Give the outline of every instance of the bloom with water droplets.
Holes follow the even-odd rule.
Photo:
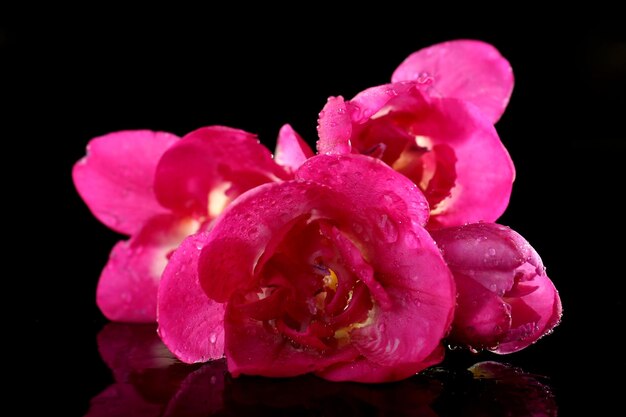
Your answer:
[[[320,153],[336,154],[359,153],[380,159],[413,181],[424,193],[431,208],[430,229],[454,226],[480,221],[495,221],[504,211],[508,204],[515,175],[514,166],[493,125],[505,107],[513,87],[509,63],[490,46],[479,42],[460,41],[437,45],[412,55],[394,72],[393,83],[367,89],[348,101],[340,97],[331,97],[320,114],[318,128],[319,138],[317,146]]]
[[[377,382],[402,379],[442,360],[443,342],[451,324],[456,292],[451,274],[433,240],[423,227],[428,219],[428,206],[423,195],[413,183],[376,159],[357,155],[319,155],[306,160],[296,171],[294,180],[265,184],[246,193],[233,202],[210,230],[188,238],[174,253],[164,273],[159,292],[158,330],[166,345],[184,362],[196,362],[219,358],[224,352],[232,375],[247,374],[286,377],[313,372],[326,379]]]
[[[560,298],[556,288],[546,274],[542,261],[538,254],[522,236],[507,227],[492,223],[476,223],[458,227],[441,229],[431,232],[454,276],[458,292],[458,303],[450,339],[452,343],[476,350],[487,349],[502,354],[510,353],[523,349],[550,332],[559,322],[562,310]]]
[[[87,147],[87,156],[74,165],[73,179],[78,192],[94,215],[106,225],[115,231],[132,237],[116,244],[100,277],[97,292],[97,303],[104,315],[113,321],[140,322],[154,322],[156,318],[156,304],[158,283],[169,256],[185,237],[208,225],[238,195],[258,185],[292,177],[287,171],[273,161],[270,152],[259,143],[255,136],[240,130],[218,126],[200,128],[180,139],[169,133],[146,131],[121,131],[93,139]]]

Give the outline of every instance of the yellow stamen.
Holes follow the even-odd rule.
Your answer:
[[[329,269],[329,275],[324,276],[323,279],[323,283],[325,287],[330,289],[334,291],[336,291],[338,284],[338,278],[335,272],[331,269]]]

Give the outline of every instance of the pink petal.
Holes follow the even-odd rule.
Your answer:
[[[352,232],[362,236],[366,234],[384,242],[396,240],[398,236],[398,224],[410,222],[423,226],[428,220],[429,210],[427,201],[417,187],[410,180],[394,171],[377,159],[359,155],[319,155],[308,160],[296,173],[296,178],[312,181],[328,186],[341,193],[341,198],[344,202],[352,205],[350,214],[367,219],[361,227]],[[412,237],[407,235],[408,240]]]
[[[208,298],[203,291],[199,283],[197,269],[199,256],[207,237],[205,231],[188,237],[172,255],[168,264],[164,271],[158,293],[158,314],[159,334],[166,345],[181,361],[188,363],[203,362],[223,357],[224,351],[224,305]]]
[[[318,129],[319,139],[317,143],[317,148],[319,153],[337,154],[348,154],[351,152],[350,145],[350,139],[352,132],[352,127],[351,116],[347,108],[343,97],[330,97],[323,109],[319,114],[318,125]]]
[[[351,381],[363,383],[374,383],[398,381],[402,380],[414,375],[417,371],[413,372],[414,366],[408,369],[404,369],[400,366],[394,367],[379,365],[364,358],[360,358],[351,362],[344,362],[338,363],[316,372],[315,374],[325,379],[332,381]],[[420,370],[441,363],[444,356],[444,350],[443,346],[438,346],[430,356],[421,361]]]
[[[474,280],[459,273],[455,273],[455,280],[458,292],[457,305],[452,333],[449,337],[452,341],[475,350],[490,349],[495,349],[511,327],[511,308],[496,294]]]
[[[199,218],[215,218],[231,200],[247,190],[264,183],[288,178],[286,171],[275,163],[270,152],[258,142],[256,136],[241,130],[219,126],[203,127],[190,133],[164,154],[157,168],[155,180],[155,190],[158,201],[164,206],[178,213]]]
[[[349,104],[353,109],[351,113],[353,123],[358,124],[362,124],[367,122],[380,110],[388,104],[391,99],[401,99],[416,88],[416,83],[412,82],[397,82],[399,83],[386,84],[369,88],[357,94],[354,98],[349,101]]]
[[[451,325],[456,293],[452,277],[429,234],[419,226],[413,229],[419,246],[407,247],[404,241],[391,245],[385,250],[381,247],[370,257],[369,262],[376,272],[377,282],[367,272],[359,274],[359,278],[369,287],[371,295],[379,307],[371,319],[373,323],[351,330],[351,341],[364,359],[357,362],[358,366],[353,362],[333,366],[328,375],[324,369],[319,375],[337,380],[349,380],[363,382],[377,382],[403,379],[443,360],[443,351],[441,342]],[[365,265],[355,246],[340,235],[334,239],[344,259],[350,261],[349,267],[355,271],[363,270]]]
[[[513,299],[509,301],[511,305],[513,319],[512,330],[494,351],[495,353],[506,354],[518,351],[534,343],[540,338],[550,333],[559,324],[562,314],[562,307],[560,297],[553,283],[544,273],[533,278],[533,285],[538,288],[531,293],[518,299]]]
[[[275,162],[280,165],[292,171],[297,170],[308,158],[312,157],[314,153],[305,141],[301,137],[289,124],[285,124],[280,130],[275,151]]]
[[[163,153],[178,140],[177,136],[168,133],[140,130],[116,132],[92,139],[87,146],[87,156],[76,163],[72,171],[73,180],[78,192],[96,218],[115,231],[129,235],[135,233],[150,217],[167,212],[156,200],[153,191],[153,184],[156,166]]]
[[[167,263],[167,258],[172,250],[176,248],[185,237],[196,231],[199,226],[195,221],[180,219],[170,215],[161,215],[151,218],[142,229],[128,241],[121,241],[115,245],[111,253],[109,260],[102,273],[98,284],[96,301],[102,312],[109,320],[128,322],[154,322],[156,318],[157,289],[161,274]]]
[[[420,50],[410,55],[393,73],[392,82],[409,81],[415,81],[421,84],[426,91],[432,96],[455,98],[468,101],[477,106],[493,124],[498,121],[508,104],[514,84],[512,69],[508,61],[491,45],[480,41],[470,40],[456,40],[437,44]]]
[[[414,124],[415,131],[430,138],[435,146],[439,144],[450,146],[456,157],[456,184],[449,199],[443,201],[431,215],[432,221],[429,225],[430,228],[445,227],[481,221],[490,222],[495,221],[504,211],[508,205],[515,176],[515,171],[511,158],[501,142],[494,128],[479,112],[475,107],[454,99],[434,99],[431,104],[431,111],[424,121]]]

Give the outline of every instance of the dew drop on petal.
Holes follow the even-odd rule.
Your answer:
[[[404,236],[404,241],[407,246],[412,249],[414,249],[418,247],[420,243],[419,239],[412,231],[408,231]],[[443,250],[443,246],[441,249]]]
[[[209,340],[211,344],[215,344],[217,340],[217,336],[216,333],[211,333],[209,337]]]
[[[388,215],[384,214],[379,217],[378,225],[386,242],[391,243],[396,242],[398,238],[398,229],[394,221],[390,219]]]

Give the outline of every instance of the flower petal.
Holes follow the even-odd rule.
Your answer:
[[[474,280],[456,272],[455,281],[459,295],[455,314],[454,325],[450,338],[452,342],[475,350],[490,349],[495,349],[511,327],[511,309],[499,296]]]
[[[364,382],[377,382],[403,379],[443,360],[442,341],[452,322],[456,293],[452,277],[433,241],[425,230],[417,226],[412,230],[419,244],[408,247],[404,239],[389,245],[386,251],[382,245],[369,257],[369,263],[376,272],[377,281],[372,282],[366,273],[359,273],[359,277],[369,287],[372,298],[378,303],[367,325],[359,326],[351,331],[350,338],[352,343],[363,357],[357,367],[354,362],[334,366],[328,374],[334,380],[348,380]],[[355,247],[340,235],[334,238],[345,260],[350,261],[350,268],[355,271],[364,271],[364,260],[360,258]],[[321,371],[319,375],[326,376],[326,371]]]
[[[286,171],[275,163],[270,152],[258,142],[256,136],[241,130],[220,126],[212,126],[202,128],[190,133],[165,153],[158,164],[155,180],[155,191],[157,199],[163,206],[183,215],[189,215],[199,218],[214,218],[220,213],[228,202],[249,189],[267,182],[288,178]]]
[[[433,145],[447,145],[453,150],[456,157],[456,185],[452,190],[451,196],[438,205],[437,210],[431,213],[430,228],[459,225],[481,221],[490,222],[495,221],[504,211],[508,205],[515,176],[515,172],[512,160],[493,127],[480,113],[476,107],[455,99],[432,99],[430,116],[422,122],[414,123],[414,129],[423,135],[431,138]]]
[[[398,238],[398,224],[410,222],[420,225],[426,224],[429,213],[428,203],[416,185],[405,177],[397,173],[377,159],[365,156],[352,155],[319,155],[308,160],[296,173],[296,178],[313,181],[332,188],[341,194],[342,201],[351,205],[351,214],[369,220],[360,227],[355,228],[354,233],[361,236],[368,234],[384,242]],[[371,197],[377,196],[378,200]]]
[[[87,156],[74,165],[72,175],[76,189],[96,218],[115,231],[129,235],[135,232],[152,216],[167,212],[157,203],[153,190],[153,184],[156,166],[163,153],[178,140],[177,136],[167,133],[144,130],[116,132],[92,139],[87,146]]]
[[[196,231],[199,225],[193,221],[182,219],[169,215],[162,215],[151,218],[143,228],[128,241],[121,241],[116,244],[111,253],[109,260],[102,273],[98,284],[96,300],[99,307],[104,315],[111,320],[127,322],[155,322],[156,316],[157,290],[162,271],[167,263],[167,258],[172,250],[176,248],[185,237]]]
[[[504,354],[512,353],[520,350],[535,342],[540,338],[548,334],[559,324],[562,314],[562,307],[560,297],[553,283],[544,273],[535,277],[532,284],[538,288],[526,296],[509,300],[511,306],[513,321],[511,330],[494,351],[495,353]]]
[[[348,154],[351,152],[350,145],[350,138],[352,134],[352,124],[351,117],[343,97],[330,97],[323,109],[319,114],[318,125],[318,131],[319,139],[317,143],[317,148],[319,153],[337,154]]]
[[[186,238],[173,254],[163,274],[158,293],[158,331],[163,341],[174,354],[182,361],[188,363],[203,362],[223,357],[224,351],[224,305],[208,298],[200,286],[197,269],[199,255],[206,239],[206,231]]]
[[[497,122],[507,106],[512,92],[514,81],[512,70],[510,64],[498,51],[494,46],[480,41],[472,40],[457,40],[437,44],[420,50],[410,55],[393,73],[392,82],[409,81],[415,81],[421,84],[426,91],[432,96],[455,98],[468,101],[477,106],[493,124]]]
[[[313,151],[297,132],[288,124],[286,124],[280,129],[275,152],[275,161],[276,163],[293,171],[297,170],[306,160],[314,155]]]

